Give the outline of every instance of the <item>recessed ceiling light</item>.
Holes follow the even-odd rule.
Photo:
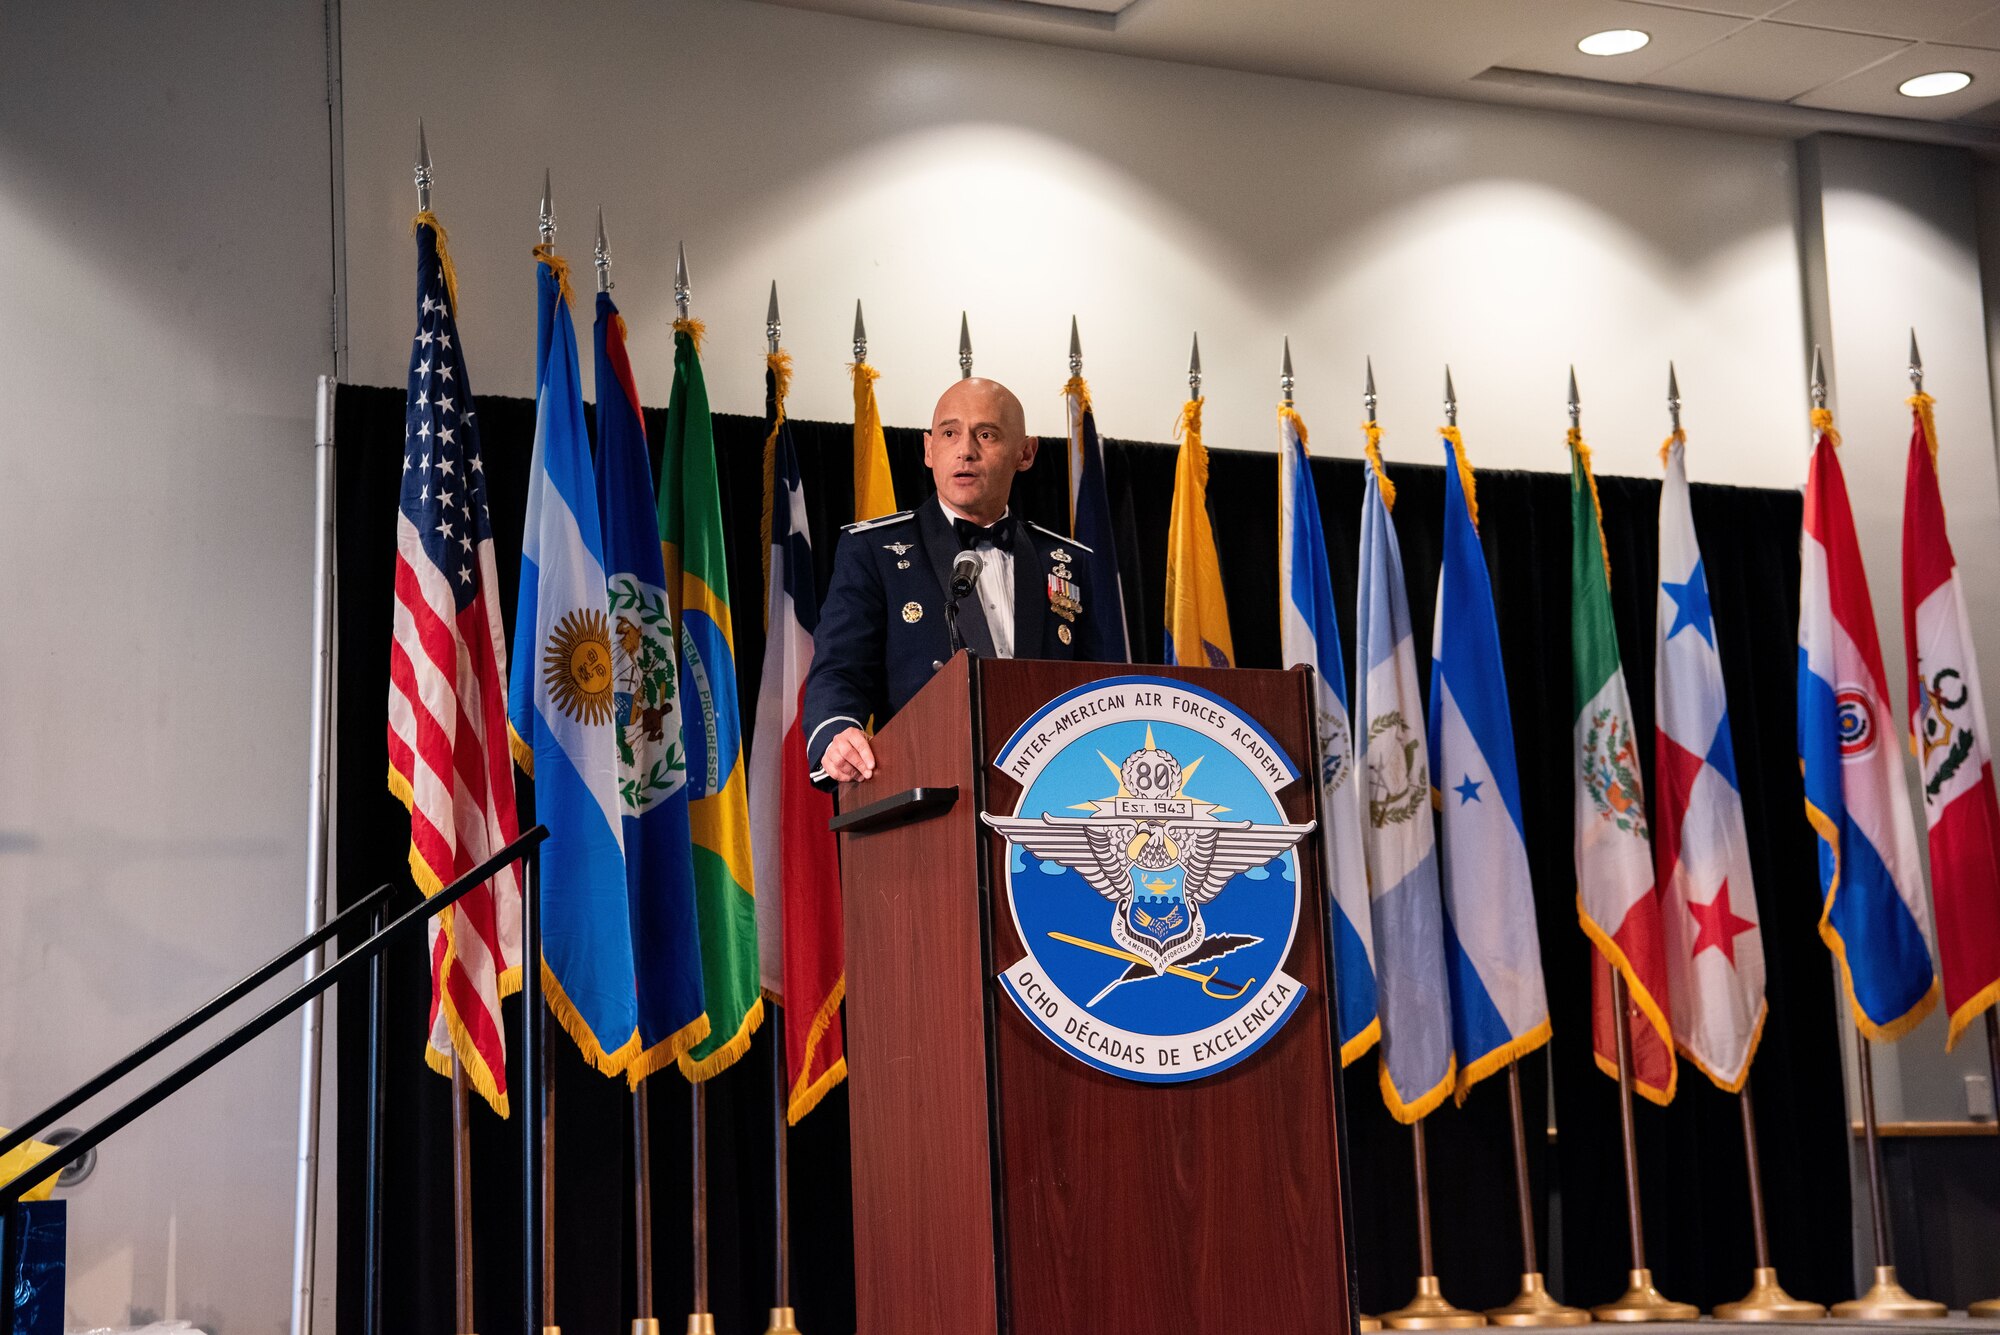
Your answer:
[[[1612,29],[1591,34],[1578,41],[1577,49],[1585,54],[1597,56],[1611,56],[1629,53],[1641,49],[1650,42],[1650,35],[1644,31],[1632,29]]]
[[[1899,85],[1898,91],[1905,96],[1920,98],[1941,96],[1959,91],[1970,85],[1973,80],[1970,74],[1959,71],[1941,71],[1921,75],[1908,79]]]

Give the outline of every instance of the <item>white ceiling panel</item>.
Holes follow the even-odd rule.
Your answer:
[[[1955,45],[2000,49],[2000,7],[1957,27],[1942,35],[1943,40]]]
[[[1826,109],[1937,120],[1955,119],[2000,99],[2000,52],[1976,48],[1924,44],[1909,48],[1879,65],[1817,89],[1797,99],[1800,105]],[[1898,84],[1914,76],[1941,70],[1960,70],[1973,76],[1973,83],[1959,92],[1931,98],[1910,98],[1897,93]]]
[[[1994,0],[1871,0],[1793,0],[1770,16],[1783,23],[1918,40],[1936,40],[1972,21],[2000,9]]]
[[[1626,83],[1641,81],[1742,29],[1749,19],[1614,0],[1603,0],[1573,18],[1574,33],[1552,42],[1547,33],[1523,36],[1521,42],[1495,63],[1515,68]],[[1591,33],[1613,28],[1633,28],[1647,32],[1653,40],[1638,51],[1607,57],[1587,55],[1576,49],[1576,40]]]
[[[1673,9],[1743,18],[1761,18],[1782,7],[1788,0],[1634,0],[1651,9]]]
[[[1750,99],[1786,101],[1897,53],[1909,44],[1899,40],[1763,22],[1759,22],[1658,72],[1647,82],[1661,86]]]

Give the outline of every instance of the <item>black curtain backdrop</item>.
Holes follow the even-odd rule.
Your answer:
[[[1793,739],[1800,499],[1796,493],[1697,484],[1692,496],[1722,650],[1766,947],[1771,1012],[1753,1074],[1775,1262],[1793,1293],[1828,1303],[1852,1294],[1848,1144],[1830,960],[1816,934],[1819,894]],[[1560,1129],[1528,1140],[1544,1269],[1567,1302],[1605,1302],[1623,1290],[1628,1262],[1615,1083],[1595,1070],[1589,1043],[1588,947],[1576,924],[1572,852],[1567,473],[1491,470],[1478,476],[1481,523],[1508,672],[1554,1042],[1521,1064],[1528,1126]],[[342,905],[389,879],[414,903],[405,863],[408,818],[383,785],[395,508],[403,445],[403,390],[342,386],[339,393],[338,891]],[[429,983],[421,949],[389,958],[385,1071],[384,1305],[388,1330],[452,1331],[449,1086],[421,1062]],[[1748,1289],[1752,1257],[1739,1105],[1683,1062],[1678,1099],[1667,1109],[1636,1105],[1648,1259],[1667,1294],[1708,1308]],[[595,1075],[555,1030],[557,1321],[568,1330],[613,1330],[633,1314],[632,1101],[621,1082]],[[1448,1297],[1475,1309],[1510,1299],[1521,1274],[1504,1076],[1428,1119],[1437,1266]],[[711,1305],[722,1330],[762,1329],[773,1286],[772,1068],[762,1033],[748,1056],[709,1085]],[[1372,1053],[1346,1073],[1352,1185],[1362,1310],[1386,1311],[1412,1295],[1417,1268],[1411,1135],[1383,1110]],[[795,1129],[791,1150],[795,1300],[802,1329],[821,1335],[854,1330],[845,1087]],[[1240,665],[1277,667],[1275,455],[1213,448],[1210,495]],[[1107,440],[1106,465],[1132,640],[1141,661],[1159,662],[1173,446]],[[1650,776],[1658,481],[1600,477],[1620,643]],[[510,1329],[519,1319],[519,1129],[474,1103],[477,1328]],[[718,414],[715,429],[738,628],[738,676],[747,727],[761,666],[761,420]],[[671,1072],[651,1080],[656,1313],[666,1328],[681,1323],[691,1301],[689,1087]],[[363,1302],[366,993],[357,987],[339,996],[339,1301],[347,1329]],[[1435,438],[1387,441],[1414,625],[1431,625],[1441,540],[1442,468]],[[480,398],[480,421],[509,639],[534,410],[526,399]],[[846,423],[793,422],[823,591],[839,526],[851,511],[851,428]],[[1322,457],[1313,462],[1345,642],[1352,648],[1362,463]],[[1056,439],[1015,486],[1016,511],[1059,531],[1067,526],[1065,451]],[[917,429],[886,431],[898,495],[908,502],[931,491]],[[1567,468],[1560,432],[1550,431],[1548,468]],[[656,465],[665,410],[646,412]],[[518,1042],[519,1002],[508,1002],[509,1044]]]

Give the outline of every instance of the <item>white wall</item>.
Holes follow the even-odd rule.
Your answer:
[[[322,18],[318,3],[134,4],[8,5],[0,47],[0,386],[0,836],[0,1125],[32,1112],[248,969],[301,930],[313,375],[329,369],[329,207]],[[70,1195],[70,1326],[119,1325],[172,1311],[221,1333],[282,1330],[287,1312],[297,1029],[287,1025],[112,1140],[94,1177]]]
[[[1316,449],[1357,454],[1361,359],[1374,354],[1390,457],[1435,462],[1443,363],[1451,361],[1472,456],[1483,465],[1563,468],[1565,366],[1576,361],[1590,433],[1606,471],[1655,472],[1668,358],[1678,358],[1696,478],[1785,486],[1799,481],[1806,445],[1793,151],[1778,141],[1437,101],[864,22],[733,0],[604,3],[553,28],[545,7],[505,0],[466,24],[452,6],[347,0],[344,10],[352,379],[400,384],[411,330],[410,165],[418,117],[425,117],[438,174],[435,205],[452,235],[472,377],[483,392],[529,393],[533,342],[531,260],[542,169],[553,168],[561,247],[587,290],[595,205],[604,205],[643,396],[665,401],[674,241],[686,239],[717,406],[759,411],[766,284],[777,279],[797,369],[795,415],[839,419],[852,411],[845,371],[854,300],[864,298],[886,420],[921,425],[955,368],[958,312],[969,308],[978,368],[1020,389],[1035,429],[1058,433],[1069,314],[1078,314],[1101,423],[1112,435],[1167,440],[1183,396],[1190,331],[1202,333],[1211,444],[1269,448],[1281,336],[1289,333]],[[450,25],[451,59],[411,33]]]

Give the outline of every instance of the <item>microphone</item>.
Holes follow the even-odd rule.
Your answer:
[[[951,570],[949,594],[945,610],[950,653],[955,654],[966,647],[958,626],[959,602],[972,590],[982,566],[981,558],[973,550],[964,550],[957,555]]]

